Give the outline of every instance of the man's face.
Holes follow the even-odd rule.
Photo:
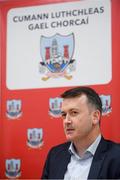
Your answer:
[[[79,96],[81,97],[68,98],[63,100],[61,111],[62,111],[63,125],[65,133],[67,140],[74,142],[77,141],[84,139],[87,137],[88,137],[92,130],[97,117],[96,118],[94,114],[95,112],[94,108],[91,107],[90,104],[88,106],[87,97],[84,95]]]

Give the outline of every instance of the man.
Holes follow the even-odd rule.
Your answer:
[[[49,153],[43,170],[42,179],[59,179],[69,180],[92,179],[120,179],[120,145],[117,144],[111,141],[105,140],[101,134],[100,125],[102,110],[102,105],[101,100],[99,96],[92,88],[86,87],[77,87],[64,92],[61,96],[63,100],[61,111],[61,115],[63,120],[63,125],[67,141],[69,141],[65,143],[52,148]]]

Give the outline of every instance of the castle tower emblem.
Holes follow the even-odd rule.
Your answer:
[[[72,70],[75,70],[75,60],[71,59],[73,58],[74,46],[74,36],[75,35],[71,34],[67,36],[63,36],[59,34],[56,34],[55,36],[49,37],[42,36],[41,39],[40,48],[40,52],[42,59],[42,61],[40,61],[39,68],[40,73],[44,73],[45,76],[41,79],[44,80],[46,80],[50,78],[51,77],[57,78],[58,77],[64,77],[71,80],[72,76],[68,74],[72,72]]]

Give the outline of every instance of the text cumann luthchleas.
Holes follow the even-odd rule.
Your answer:
[[[20,16],[18,15],[13,17],[13,21],[14,23],[30,22],[27,26],[29,30],[36,30],[52,28],[56,28],[69,27],[74,26],[87,25],[89,22],[90,16],[93,15],[99,15],[103,13],[104,11],[104,7],[102,6],[98,7],[85,9],[77,9],[66,11],[61,11],[49,13],[32,14]]]

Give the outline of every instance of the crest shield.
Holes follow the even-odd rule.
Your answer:
[[[63,99],[61,98],[55,97],[57,98],[50,98],[49,102],[49,106],[50,110],[49,109],[49,114],[54,117],[60,117],[61,115],[61,107]]]
[[[7,159],[6,162],[6,176],[10,178],[14,178],[22,176],[21,175],[20,169],[21,163],[20,159]]]
[[[7,100],[7,113],[6,113],[8,118],[13,119],[19,118],[22,114],[21,110],[22,106],[22,104],[21,100],[17,100],[13,99],[14,100]]]
[[[100,96],[102,103],[102,115],[105,115],[110,113],[111,111],[111,96],[109,95],[100,95]]]
[[[41,36],[40,47],[40,51],[43,63],[44,63],[49,70],[50,71],[53,73],[58,73],[64,71],[66,67],[67,67],[70,62],[71,58],[72,59],[74,48],[74,35],[72,34],[64,36],[59,34],[57,34],[51,37],[49,37]]]
[[[28,129],[27,135],[28,139],[28,143],[27,141],[29,147],[36,148],[41,147],[43,144],[43,129],[41,128],[35,128],[31,129]]]

